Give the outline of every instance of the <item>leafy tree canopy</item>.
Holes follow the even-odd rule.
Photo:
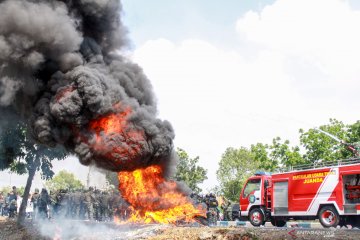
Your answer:
[[[51,148],[43,145],[39,145],[32,141],[31,137],[29,136],[26,124],[22,122],[19,122],[14,125],[9,125],[3,129],[0,134],[0,170],[8,169],[18,174],[26,174],[32,167],[42,171],[42,176],[45,180],[51,178],[54,174],[52,167],[51,161],[55,159],[62,159],[66,157],[66,153],[64,149],[59,147]]]
[[[223,195],[228,199],[232,201],[237,201],[239,197],[242,187],[247,178],[253,174],[259,167],[260,161],[255,160],[255,154],[246,148],[242,147],[238,149],[232,148],[227,148],[221,159],[219,163],[219,168],[216,173],[217,174],[217,178],[220,184],[220,188]]]
[[[81,182],[81,181],[76,178],[73,174],[64,170],[62,170],[57,174],[50,180],[48,180],[45,184],[48,189],[52,191],[56,191],[61,189],[72,190],[80,189],[84,188],[84,186]]]
[[[303,158],[309,163],[313,163],[320,160],[325,161],[331,161],[348,158],[354,156],[352,152],[348,150],[346,146],[338,142],[329,136],[315,129],[311,129],[306,132],[300,128],[300,144],[304,147],[305,151]],[[330,119],[330,123],[319,127],[321,130],[331,134],[339,139],[349,143],[358,142],[360,138],[360,122],[354,123],[356,124],[346,125],[342,122],[335,119]]]
[[[207,179],[207,170],[200,166],[198,166],[199,158],[198,156],[194,158],[190,158],[188,154],[182,149],[178,148],[177,150],[177,154],[179,158],[179,161],[177,167],[175,176],[175,180],[184,182],[189,186],[191,190],[198,193],[202,191],[201,190],[198,186],[202,182]]]
[[[300,128],[300,146],[292,146],[288,140],[283,141],[280,137],[274,138],[271,144],[258,143],[251,145],[250,150],[244,147],[237,149],[231,148],[227,148],[219,163],[219,168],[217,172],[217,177],[220,184],[215,190],[223,194],[230,200],[237,201],[242,187],[245,180],[257,170],[263,170],[275,172],[279,169],[285,170],[289,167],[301,164],[314,163],[325,161],[332,161],[354,157],[354,153],[348,150],[347,145],[339,142],[325,133],[321,132],[324,131],[347,143],[357,143],[359,154],[360,152],[360,121],[347,125],[342,122],[331,118],[329,123],[318,127],[322,131],[316,129],[309,129],[307,132]]]

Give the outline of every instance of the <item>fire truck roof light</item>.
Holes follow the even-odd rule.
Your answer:
[[[256,171],[255,174],[256,176],[260,176],[265,175],[269,176],[272,174],[270,172],[260,171]]]

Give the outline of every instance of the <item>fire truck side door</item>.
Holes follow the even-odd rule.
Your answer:
[[[258,178],[252,178],[248,180],[242,191],[240,198],[240,207],[241,215],[243,216],[247,216],[248,214],[249,209],[254,205],[261,205],[262,188],[261,185],[261,177],[256,177]]]

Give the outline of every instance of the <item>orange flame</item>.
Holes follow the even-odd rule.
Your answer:
[[[143,145],[146,141],[144,131],[137,128],[129,121],[132,111],[129,107],[125,108],[118,104],[113,107],[118,112],[109,114],[93,120],[89,123],[89,127],[95,136],[95,141],[90,145],[99,158],[109,160],[117,166],[125,165],[123,169],[138,169],[131,171],[122,171],[117,174],[120,182],[119,189],[124,199],[131,205],[129,209],[131,213],[128,221],[136,223],[173,223],[179,220],[183,220],[191,222],[195,216],[204,216],[204,210],[196,208],[187,197],[180,190],[175,181],[167,181],[163,176],[163,171],[161,167],[157,165],[149,166],[145,168],[139,168],[140,165],[135,160],[142,160],[142,155]],[[129,168],[125,167],[134,164]]]
[[[191,222],[195,216],[204,215],[204,210],[200,208],[196,208],[185,195],[180,192],[175,181],[168,181],[163,178],[163,172],[160,166],[155,165],[142,169],[138,169],[134,171],[123,171],[118,173],[119,183],[120,181],[119,189],[122,195],[131,205],[131,214],[128,220],[129,222],[140,223],[173,223],[179,220],[184,220],[188,222]]]
[[[89,124],[90,129],[95,132],[95,143],[91,144],[94,151],[99,154],[120,164],[120,160],[125,157],[125,158],[130,159],[138,157],[140,155],[142,148],[142,143],[145,142],[144,137],[144,132],[138,129],[128,122],[128,119],[132,112],[130,107],[129,107],[117,113],[112,113],[101,117],[101,118],[92,120]],[[120,109],[120,104],[116,105],[114,109]]]

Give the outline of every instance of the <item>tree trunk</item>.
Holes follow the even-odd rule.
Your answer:
[[[26,216],[26,209],[30,191],[33,179],[36,172],[37,166],[34,166],[38,164],[34,163],[32,167],[30,168],[28,172],[29,174],[27,180],[26,186],[25,186],[23,198],[19,209],[19,213],[17,221],[18,224],[23,224],[25,220]]]

